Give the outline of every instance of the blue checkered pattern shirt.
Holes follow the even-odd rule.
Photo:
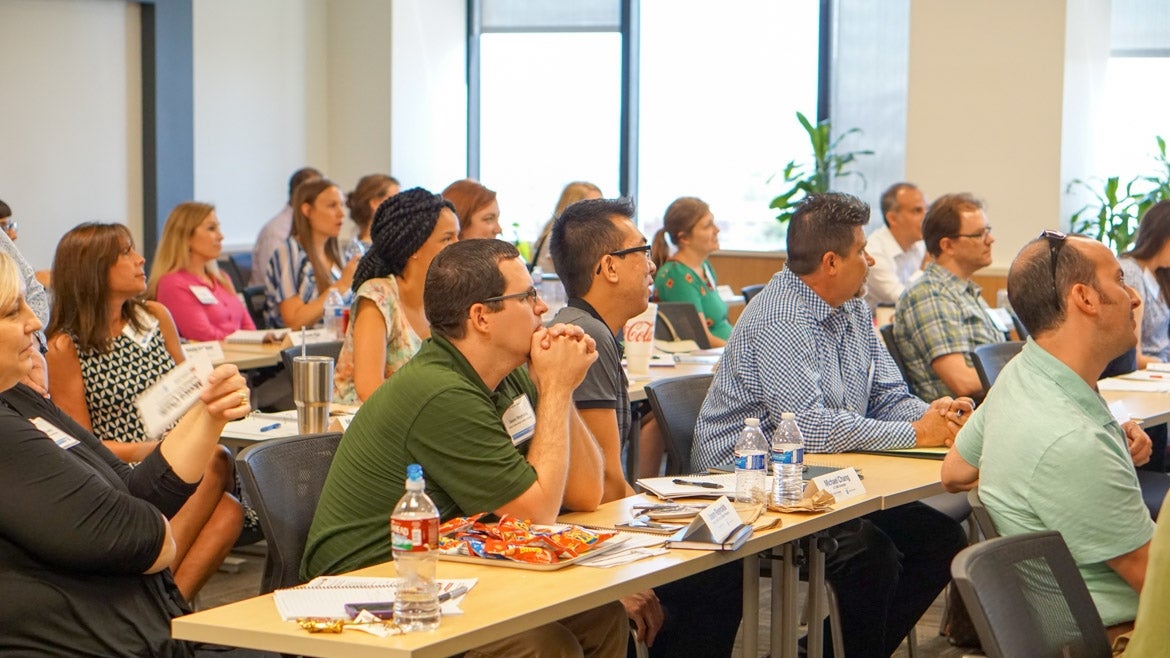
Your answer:
[[[733,332],[700,413],[694,436],[691,467],[697,471],[731,460],[734,444],[748,417],[758,417],[765,434],[770,437],[783,412],[793,411],[803,434],[806,451],[816,453],[913,447],[916,435],[910,424],[924,414],[928,405],[910,394],[895,364],[873,330],[870,312],[864,301],[854,298],[835,310],[785,266],[745,310]]]

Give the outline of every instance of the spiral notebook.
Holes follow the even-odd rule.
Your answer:
[[[287,621],[303,618],[347,619],[351,617],[344,610],[346,604],[368,602],[391,602],[395,599],[397,579],[353,576],[324,576],[316,578],[302,586],[288,589],[279,589],[274,592],[274,601],[282,618]],[[464,579],[437,579],[440,593],[464,586],[469,590],[478,582],[476,578]],[[462,614],[459,604],[461,596],[441,603],[442,615]]]

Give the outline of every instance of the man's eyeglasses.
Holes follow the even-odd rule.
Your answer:
[[[982,240],[986,240],[992,231],[992,227],[987,224],[981,231],[967,234],[957,234],[955,238],[968,238]]]
[[[512,299],[526,300],[532,305],[539,297],[540,293],[535,287],[531,287],[527,290],[522,292],[492,297],[485,299],[480,302],[486,304],[497,302],[501,302]]]
[[[1067,240],[1067,234],[1059,231],[1051,230],[1043,230],[1041,236],[1048,241],[1050,260],[1050,267],[1051,275],[1054,291],[1054,297],[1059,310],[1062,306],[1062,302],[1059,288],[1057,280],[1057,269],[1060,251],[1064,246]]]
[[[641,252],[648,261],[652,258],[650,254],[652,246],[648,244],[645,244],[610,252],[607,255],[614,257],[623,257],[630,254]],[[599,261],[595,274],[599,275],[602,270],[602,265]]]

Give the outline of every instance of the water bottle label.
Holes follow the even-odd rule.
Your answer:
[[[392,550],[408,552],[419,552],[438,548],[438,529],[439,525],[437,517],[417,519],[404,519],[392,518],[390,525]]]
[[[804,451],[802,446],[791,450],[772,451],[772,462],[780,464],[803,464]]]
[[[761,452],[754,454],[737,454],[735,457],[735,468],[738,470],[765,470],[765,454]]]

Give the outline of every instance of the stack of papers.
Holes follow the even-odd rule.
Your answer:
[[[347,603],[392,602],[395,598],[397,579],[349,576],[323,576],[297,588],[275,590],[274,601],[282,618],[287,621],[306,618],[350,619],[344,608]],[[441,579],[437,581],[441,593],[463,586],[470,590],[477,582],[477,578],[465,579]],[[459,604],[465,594],[441,603],[442,615],[462,614]]]
[[[1144,392],[1165,393],[1170,392],[1170,378],[1163,379],[1154,375],[1146,374],[1140,371],[1121,377],[1098,380],[1098,391],[1132,392]],[[1139,378],[1132,378],[1136,374]]]
[[[716,499],[722,496],[737,497],[735,473],[710,474],[679,476],[672,476],[637,479],[636,485],[662,499],[683,498],[705,498]],[[765,489],[771,491],[772,476],[767,476]]]

